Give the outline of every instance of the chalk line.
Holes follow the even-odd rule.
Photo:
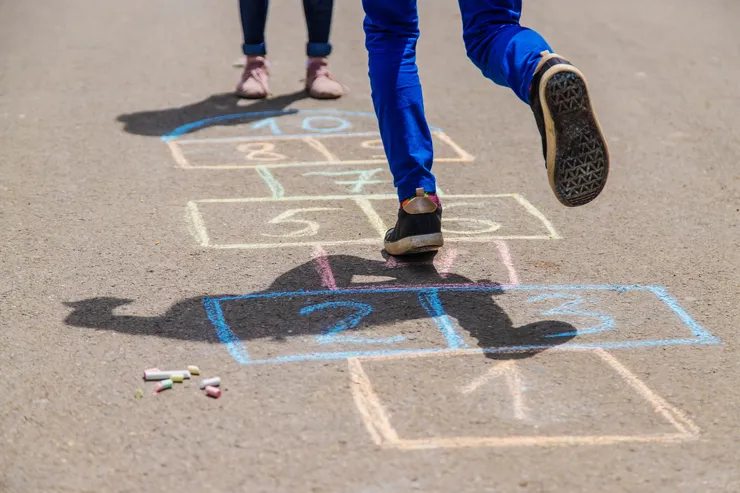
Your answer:
[[[524,446],[537,447],[572,446],[580,445],[599,446],[626,443],[680,443],[691,439],[685,435],[673,433],[672,434],[634,435],[571,436],[527,436],[505,437],[462,437],[415,439],[402,439],[391,445],[401,450],[419,450],[443,448],[501,447],[520,447]]]
[[[519,276],[513,262],[512,256],[507,244],[501,240],[495,240],[495,244],[501,257],[503,263],[507,270],[509,278],[509,285],[519,285],[521,284]]]
[[[446,279],[448,276],[457,257],[459,253],[456,248],[448,248],[443,250],[440,256],[439,263],[439,267],[438,271],[441,278]]]
[[[321,245],[316,245],[313,254],[313,260],[315,268],[321,279],[323,286],[330,290],[335,290],[337,288],[334,274],[329,262],[327,253]]]
[[[355,201],[357,204],[363,211],[374,228],[381,238],[384,238],[387,230],[387,228],[382,219],[372,205],[369,200],[363,197],[355,197]]]
[[[264,181],[271,191],[273,198],[280,198],[285,196],[285,190],[283,186],[266,167],[262,166],[254,168],[257,173]]]
[[[555,229],[551,222],[531,203],[518,193],[512,193],[511,196],[519,203],[532,215],[541,221],[545,226],[549,233],[551,238],[556,239],[563,239]]]
[[[465,394],[469,394],[475,391],[492,380],[499,377],[504,377],[507,387],[512,399],[512,405],[514,413],[514,417],[519,420],[526,420],[526,410],[523,397],[521,376],[517,366],[515,360],[509,360],[498,364],[482,375],[477,378],[461,389],[461,393]]]
[[[509,360],[498,364],[489,369],[488,371],[475,379],[461,389],[461,393],[468,394],[473,392],[493,379],[504,375],[509,371],[513,361]]]
[[[336,157],[321,141],[310,137],[306,137],[308,138],[303,139],[305,143],[317,151],[322,154],[325,159],[331,162],[342,161]]]
[[[197,239],[201,246],[205,247],[210,246],[210,240],[201,214],[195,202],[190,200],[187,205],[186,223],[191,234]]]
[[[594,352],[613,368],[630,386],[652,405],[656,413],[662,416],[670,423],[681,433],[689,437],[696,437],[700,432],[699,427],[690,420],[685,414],[652,391],[650,388],[613,356],[603,349],[595,349]]]
[[[188,169],[191,167],[178,144],[172,141],[168,141],[167,144],[176,162],[180,167]]]
[[[370,381],[359,360],[351,357],[348,361],[350,380],[350,384],[354,401],[367,430],[375,443],[381,445],[398,442],[398,437],[397,433],[390,423],[387,413],[374,390]]]

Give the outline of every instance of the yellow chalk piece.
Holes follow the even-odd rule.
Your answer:
[[[173,374],[170,378],[173,382],[182,383],[184,380],[184,375],[182,374]]]
[[[200,375],[200,369],[196,366],[190,365],[192,366],[188,366],[187,369],[191,374],[196,375]]]

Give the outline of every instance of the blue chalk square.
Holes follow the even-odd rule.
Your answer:
[[[434,287],[413,286],[260,293],[234,297],[204,300],[208,315],[231,355],[241,364],[336,359],[355,357],[456,351],[490,353],[542,351],[555,347],[612,349],[694,344],[720,344],[719,340],[692,318],[662,286],[567,285],[563,286],[507,286],[468,284],[449,284]]]
[[[397,351],[417,351],[432,348],[442,349],[461,346],[461,340],[433,295],[423,294],[424,306],[419,300],[419,293],[412,291],[397,293],[367,293],[361,291],[337,294],[328,293],[308,296],[253,297],[244,299],[213,300],[205,302],[209,316],[219,330],[219,336],[239,363],[249,363],[255,361],[296,361],[312,359],[334,359],[355,353]]]

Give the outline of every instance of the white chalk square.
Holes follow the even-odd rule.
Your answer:
[[[358,358],[349,360],[352,387],[353,396],[370,435],[380,445],[391,448],[414,449],[498,446],[602,445],[629,442],[672,442],[695,439],[700,431],[683,413],[659,396],[612,355],[601,349],[591,350],[555,350],[528,357],[513,357],[491,360],[479,355]]]

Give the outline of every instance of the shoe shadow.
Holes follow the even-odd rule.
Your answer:
[[[160,137],[181,126],[202,120],[244,113],[256,113],[268,111],[282,111],[294,102],[308,98],[305,89],[268,99],[257,100],[253,103],[245,106],[239,105],[239,101],[244,101],[233,93],[226,93],[216,94],[196,103],[180,107],[146,111],[119,115],[115,120],[124,124],[123,129],[127,133],[144,136]],[[209,122],[209,126],[229,126],[246,124],[263,119],[264,115],[255,114],[233,119],[219,119]],[[287,110],[285,113],[274,115],[276,117],[295,113],[299,110]]]
[[[219,309],[234,335],[248,346],[247,341],[280,342],[307,336],[318,339],[340,334],[345,343],[357,343],[357,350],[366,350],[371,336],[381,331],[413,329],[422,339],[438,337],[440,327],[435,326],[431,316],[444,314],[472,337],[480,348],[496,351],[485,355],[492,359],[509,359],[526,358],[572,339],[573,325],[560,321],[546,320],[515,327],[510,318],[494,299],[506,293],[493,285],[486,291],[445,291],[445,286],[476,286],[473,281],[457,274],[441,275],[432,263],[432,253],[404,263],[370,260],[347,255],[334,255],[323,258],[331,267],[332,281],[340,292],[334,294],[326,288],[327,276],[320,275],[322,267],[314,261],[303,264],[278,277],[264,292],[252,294],[260,297],[244,298],[232,295],[213,296],[209,298],[237,298],[220,303]],[[127,334],[220,343],[216,328],[210,320],[202,296],[179,301],[161,316],[145,317],[113,314],[116,308],[131,303],[130,299],[99,297],[64,304],[73,309],[64,322],[70,326],[114,331]],[[369,349],[396,349],[389,344]],[[398,333],[397,338],[408,334]]]

